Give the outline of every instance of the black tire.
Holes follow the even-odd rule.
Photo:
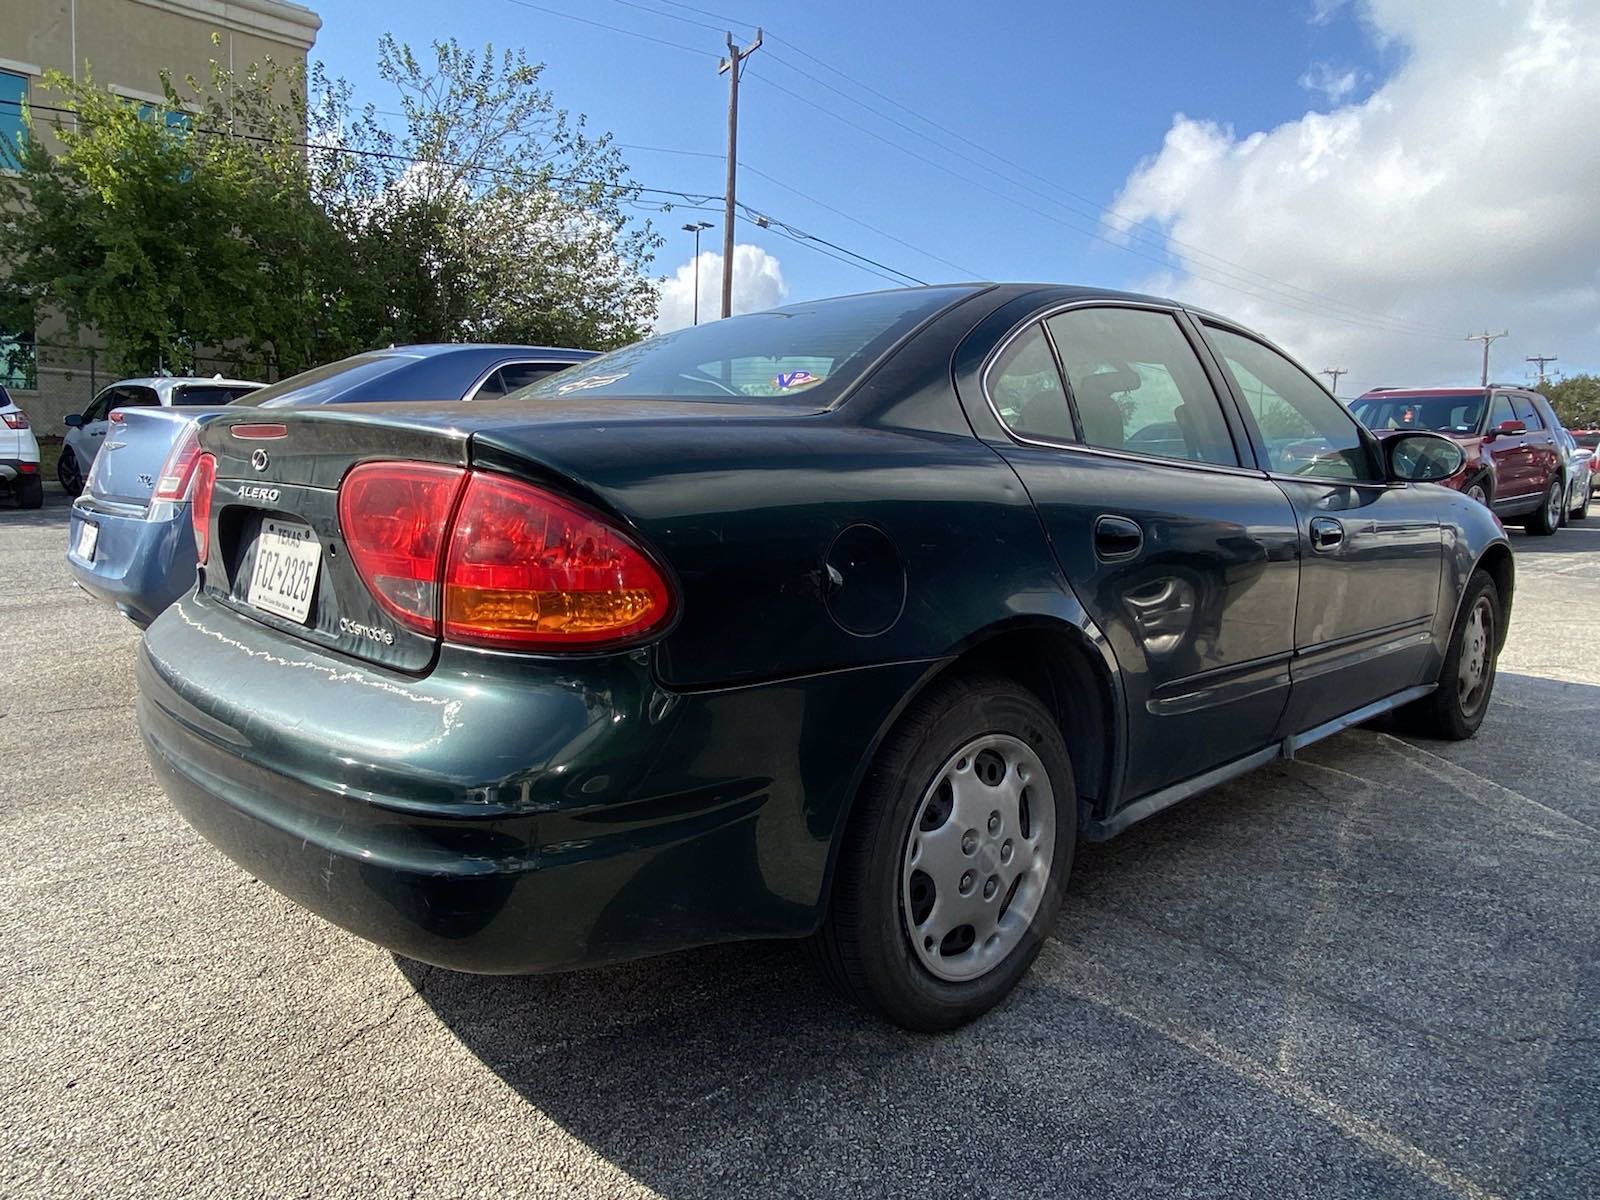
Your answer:
[[[1565,510],[1565,493],[1561,479],[1557,477],[1551,481],[1544,493],[1538,509],[1527,517],[1525,525],[1526,530],[1530,535],[1545,536],[1553,535],[1560,526],[1562,516]]]
[[[44,502],[43,481],[36,475],[16,478],[13,484],[13,489],[19,507],[23,509],[40,509]]]
[[[1453,741],[1466,740],[1475,735],[1489,706],[1497,671],[1497,657],[1504,638],[1504,607],[1492,577],[1481,569],[1473,572],[1464,593],[1436,689],[1432,694],[1407,706],[1399,714],[1404,724],[1419,735]],[[1473,613],[1482,602],[1491,625],[1486,636],[1484,674],[1480,691],[1464,693],[1462,683],[1464,652],[1471,631]],[[1470,654],[1467,665],[1471,669]]]
[[[911,706],[884,741],[864,781],[841,850],[828,908],[815,942],[824,968],[843,992],[867,1008],[908,1029],[930,1033],[955,1028],[979,1016],[1003,999],[1029,968],[1057,918],[1076,843],[1078,804],[1069,756],[1054,719],[1032,692],[998,676],[968,676],[937,684]],[[939,978],[925,965],[912,941],[901,885],[916,880],[907,863],[914,823],[943,772],[966,745],[989,734],[1015,739],[1035,755],[1047,774],[1054,799],[1054,836],[1049,840],[1053,853],[1032,920],[1009,936],[1015,942],[1001,959],[973,978],[956,981]],[[1003,914],[1017,888],[1014,884],[999,904]]]
[[[84,476],[73,451],[68,447],[63,446],[57,464],[57,478],[64,490],[71,496],[75,497],[82,493],[84,485]]]

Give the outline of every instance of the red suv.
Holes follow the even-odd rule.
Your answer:
[[[1553,432],[1560,424],[1543,395],[1524,389],[1494,386],[1480,387],[1373,389],[1350,403],[1350,411],[1380,437],[1424,428],[1456,439],[1466,452],[1466,462],[1456,474],[1442,482],[1487,504],[1501,519],[1522,521],[1530,533],[1549,535],[1561,525],[1566,494],[1565,453]]]

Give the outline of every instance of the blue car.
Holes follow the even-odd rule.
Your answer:
[[[151,407],[112,409],[107,434],[71,512],[67,559],[78,586],[144,627],[194,584],[196,559],[189,507],[199,427],[229,410]],[[309,370],[236,400],[235,405],[274,407],[366,402],[471,400],[502,396],[593,356],[591,351],[512,345],[436,344],[399,347],[365,353]]]

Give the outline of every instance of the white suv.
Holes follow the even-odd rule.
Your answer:
[[[109,414],[117,409],[162,406],[222,406],[263,386],[260,382],[226,379],[219,375],[211,378],[175,377],[132,378],[114,383],[100,392],[85,412],[65,417],[66,433],[57,469],[58,480],[69,495],[77,496],[82,490],[107,431]]]
[[[36,509],[43,505],[43,489],[40,471],[40,449],[27,417],[14,403],[4,386],[0,386],[0,491],[9,491],[21,508]]]

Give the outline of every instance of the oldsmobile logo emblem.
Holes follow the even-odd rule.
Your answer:
[[[269,465],[270,459],[268,452],[262,448],[257,448],[252,451],[251,458],[251,465],[258,472],[265,471]]]

